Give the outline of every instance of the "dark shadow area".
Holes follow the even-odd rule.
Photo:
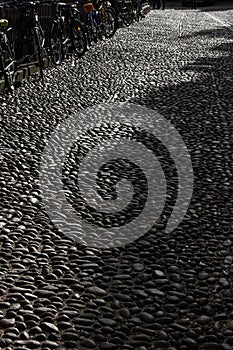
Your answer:
[[[201,13],[202,12],[210,12],[223,11],[232,10],[233,8],[233,3],[232,5],[226,6],[218,6],[210,7],[206,8],[208,7],[200,8]]]
[[[197,5],[196,6],[199,11],[204,12],[223,11],[233,9],[233,1],[229,0],[216,0],[214,5],[210,5],[204,2],[202,3],[197,3]],[[182,4],[182,0],[168,0],[166,3],[166,8],[169,9],[174,9],[179,10],[190,9],[192,8],[192,4],[191,3],[186,6],[183,6]]]
[[[223,0],[225,1],[218,0],[220,1],[216,1],[214,6],[201,8],[200,11],[207,12],[218,11],[222,11],[229,10],[233,9],[233,1],[229,0]]]
[[[227,253],[225,244],[232,241],[233,189],[232,185],[233,161],[233,41],[229,42],[224,41],[221,45],[214,45],[209,51],[202,51],[203,56],[184,66],[180,65],[179,70],[190,75],[190,81],[167,86],[158,90],[151,88],[143,102],[148,107],[153,106],[164,117],[171,121],[181,135],[191,155],[194,173],[194,183],[193,196],[186,216],[178,228],[170,234],[168,241],[174,240],[176,247],[183,245],[183,249],[176,248],[180,260],[184,249],[190,249],[190,261],[183,268],[187,271],[191,269],[198,270],[198,263],[193,260],[196,254],[210,271],[214,271],[213,265],[225,269],[224,258]],[[218,298],[220,310],[227,309],[226,302],[226,296],[231,294],[214,283],[209,287],[205,289],[208,298]],[[224,28],[216,30],[210,30],[197,33],[200,37],[208,37],[210,42],[214,36],[232,39],[232,34]],[[192,287],[186,283],[186,293],[192,293]],[[201,282],[197,282],[196,292],[202,288]],[[185,239],[180,242],[180,231]],[[191,247],[196,247],[198,253],[194,253]],[[224,340],[230,345],[227,335]],[[227,275],[230,270],[226,267],[225,271]],[[212,334],[216,332],[210,327]]]
[[[206,56],[198,59],[184,66],[180,65],[180,70],[186,73],[191,77],[189,82],[171,85],[159,90],[150,90],[142,102],[149,107],[154,105],[158,112],[173,123],[180,133],[190,152],[192,160],[195,178],[193,197],[188,215],[195,221],[195,230],[191,233],[187,230],[187,239],[191,236],[195,239],[195,231],[199,238],[205,237],[207,231],[210,238],[225,235],[225,240],[231,232],[233,204],[232,202],[233,190],[232,186],[233,158],[232,150],[233,144],[233,42],[227,42],[213,46]],[[192,36],[208,37],[211,41],[213,37],[228,39],[232,39],[232,33],[225,28],[197,32]],[[186,224],[184,220],[181,225],[185,232]],[[210,245],[207,239],[206,246]],[[217,243],[215,249],[219,249]]]
[[[230,31],[225,28],[219,27],[219,28],[208,30],[208,29],[196,32],[193,32],[195,33],[189,35],[185,35],[185,38],[204,37],[211,39],[212,38],[220,38],[225,37],[223,38],[232,40],[233,38],[233,32]],[[221,52],[222,48],[223,45],[224,47],[224,51],[230,52],[229,53],[229,55],[230,56],[232,52],[232,43],[224,43],[214,47],[212,47],[213,52],[214,51],[218,50],[217,51]],[[230,58],[232,57],[228,57],[230,62]],[[210,61],[210,64],[214,63]]]

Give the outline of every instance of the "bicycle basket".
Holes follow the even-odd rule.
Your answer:
[[[84,8],[85,13],[90,14],[94,9],[94,8],[93,4],[89,2],[90,3],[87,3],[83,5],[83,10]]]

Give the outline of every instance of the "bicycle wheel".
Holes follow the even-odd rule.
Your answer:
[[[4,78],[5,82],[4,90],[5,89],[9,91],[13,91],[14,89],[14,76],[15,68],[14,53],[13,44],[11,44],[8,38],[8,36],[6,36],[6,41],[2,43],[0,58],[0,69]]]
[[[97,11],[96,12],[95,17],[97,28],[96,27],[97,33],[97,39],[102,40],[103,40],[104,36],[104,30],[102,18],[102,14],[99,10]]]
[[[79,23],[75,23],[75,24],[72,29],[72,40],[73,52],[74,52],[76,56],[81,57],[87,50],[87,43],[86,34],[83,26]]]
[[[114,12],[112,9],[108,8],[106,8],[102,10],[102,14],[101,21],[102,21],[103,33],[106,38],[111,38],[115,33],[117,29],[117,24]]]
[[[51,56],[54,64],[56,65],[60,65],[64,57],[63,52],[63,47],[62,31],[59,22],[54,22],[52,25],[50,35],[50,44]]]
[[[127,26],[130,26],[132,24],[134,17],[133,5],[131,0],[123,0],[122,3],[122,19],[123,23]]]
[[[101,34],[99,33],[98,32],[98,26],[97,22],[95,18],[93,18],[93,20],[91,30],[92,39],[96,44],[98,41],[98,36]]]
[[[45,39],[44,38],[44,34],[40,26],[38,26],[34,28],[35,49],[35,50],[38,60],[39,66],[39,70],[40,76],[43,82],[44,75],[44,71],[43,73],[44,67],[44,60],[43,62],[44,54],[44,43]]]
[[[89,15],[88,13],[87,23],[87,27],[89,40],[90,44],[93,42],[97,43],[98,39],[98,27],[96,19],[94,13],[90,13]]]
[[[135,6],[134,9],[134,18],[136,22],[139,22],[140,16],[140,12],[138,0],[136,0]]]

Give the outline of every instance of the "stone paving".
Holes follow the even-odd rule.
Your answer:
[[[233,235],[232,230],[232,168],[233,60],[233,34],[229,28],[203,11],[169,9],[165,11],[151,11],[144,20],[127,28],[121,28],[111,40],[99,43],[80,60],[65,62],[61,67],[47,70],[44,87],[34,76],[11,96],[1,96],[1,190],[0,242],[1,246],[0,287],[0,349],[98,349],[102,350],[193,349],[233,349],[232,252]],[[186,144],[192,159],[194,175],[194,190],[189,210],[179,227],[169,234],[165,234],[163,223],[152,228],[147,235],[123,247],[99,249],[82,245],[63,235],[50,220],[41,201],[39,182],[39,166],[42,152],[49,137],[57,124],[72,114],[103,102],[121,102],[132,102],[156,111],[174,125]],[[222,22],[233,23],[232,10],[210,13]],[[79,172],[75,162],[68,163],[67,167],[70,178]]]

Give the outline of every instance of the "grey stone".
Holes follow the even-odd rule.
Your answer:
[[[154,316],[146,312],[143,312],[139,314],[140,319],[144,322],[147,323],[153,323],[154,321]]]
[[[113,327],[115,327],[117,324],[117,322],[112,319],[106,318],[100,318],[99,321],[102,325]]]
[[[41,327],[43,331],[50,332],[54,332],[56,333],[57,332],[58,334],[59,330],[54,324],[47,322],[41,322],[40,324],[40,328]]]
[[[87,288],[87,291],[94,294],[98,296],[103,296],[107,294],[108,293],[104,290],[96,286],[91,287]]]

